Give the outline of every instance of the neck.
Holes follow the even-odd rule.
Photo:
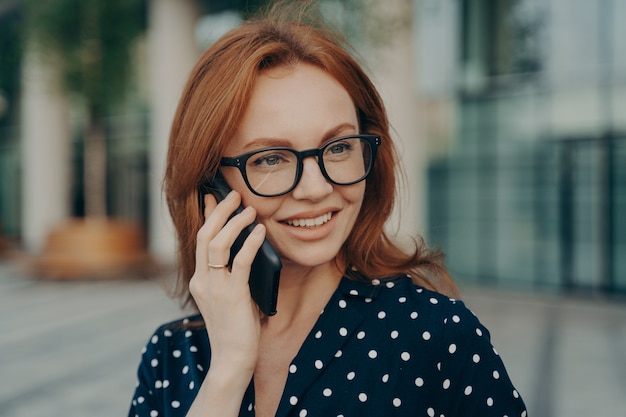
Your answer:
[[[278,313],[269,319],[268,323],[279,328],[285,328],[304,319],[317,318],[336,289],[343,275],[343,271],[338,268],[333,261],[326,264],[314,267],[306,267],[295,265],[285,264],[281,273],[278,301]]]

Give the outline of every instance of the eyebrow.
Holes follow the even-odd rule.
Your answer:
[[[289,139],[279,138],[264,137],[262,138],[258,138],[245,145],[242,150],[244,152],[251,150],[269,147],[291,147],[292,143]],[[322,137],[320,145],[342,135],[342,132],[345,132],[349,130],[358,134],[358,129],[353,123],[342,123],[327,131]]]

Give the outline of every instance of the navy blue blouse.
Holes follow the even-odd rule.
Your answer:
[[[499,355],[490,343],[489,333],[463,303],[414,285],[409,277],[402,276],[392,280],[364,283],[343,279],[289,367],[289,374],[276,415],[281,417],[330,416],[424,416],[428,417],[479,416],[527,416],[524,402],[512,384]],[[184,416],[190,407],[206,374],[211,357],[206,328],[188,324],[202,319],[199,315],[160,326],[144,349],[138,372],[138,381],[129,416],[149,417],[164,416]],[[254,416],[255,395],[252,380],[242,401],[239,416]]]

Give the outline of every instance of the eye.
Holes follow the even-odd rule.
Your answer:
[[[268,151],[264,152],[261,152],[257,154],[249,161],[248,165],[252,167],[261,169],[264,168],[275,168],[282,165],[290,164],[294,158],[293,153],[286,151]]]
[[[351,150],[352,148],[351,144],[347,142],[339,142],[337,143],[333,143],[327,150],[327,152],[332,154],[337,155],[344,153]]]

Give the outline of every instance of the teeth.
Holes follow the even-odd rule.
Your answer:
[[[325,223],[331,219],[332,213],[329,212],[318,217],[314,218],[301,219],[297,219],[287,220],[286,223],[292,226],[303,227],[312,227],[319,226]]]

